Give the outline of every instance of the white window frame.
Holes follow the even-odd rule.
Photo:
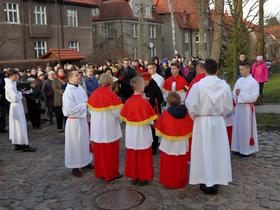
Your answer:
[[[149,36],[151,39],[155,39],[156,37],[156,31],[157,27],[154,25],[150,25],[149,28]]]
[[[190,51],[189,50],[185,50],[184,55],[185,58],[188,59],[190,58]]]
[[[140,4],[136,3],[134,6],[133,13],[134,11],[134,16],[139,17],[140,15]]]
[[[137,38],[138,36],[138,24],[134,23],[132,26],[132,36],[133,38]]]
[[[156,56],[157,55],[157,51],[156,47],[152,47],[151,49],[150,47],[150,58],[152,58]]]
[[[35,25],[47,25],[47,17],[46,6],[39,5],[35,5],[34,9],[34,13],[33,11],[35,18],[34,18],[35,20]]]
[[[68,44],[68,48],[71,49],[75,50],[80,51],[80,43],[77,41],[69,41]]]
[[[200,38],[199,34],[196,34],[195,37],[195,42],[198,43],[200,42]]]
[[[38,41],[34,42],[35,46],[34,45],[35,54],[36,58],[38,58],[45,54],[47,51],[47,42],[45,41]]]
[[[152,17],[152,7],[150,5],[146,5],[145,8],[145,17],[149,18]]]
[[[78,14],[77,10],[75,10],[67,9],[67,23],[68,27],[78,27]]]
[[[113,38],[114,36],[113,24],[111,23],[105,23],[105,34],[106,38]]]
[[[94,16],[95,17],[100,15],[100,11],[98,7],[94,7],[93,9],[92,7],[92,16]]]
[[[184,37],[184,41],[185,43],[189,43],[189,32],[187,32],[189,31],[185,32]]]
[[[14,24],[18,24],[20,23],[19,8],[19,4],[17,3],[4,3],[4,12],[6,17],[5,20],[6,23]]]

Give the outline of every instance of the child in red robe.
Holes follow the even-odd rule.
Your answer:
[[[180,105],[180,96],[175,92],[173,91],[168,94],[167,101],[169,105],[168,109],[161,115],[156,124],[156,135],[162,138],[160,146],[161,153],[160,154],[160,183],[168,188],[175,189],[184,188],[188,181],[187,157],[188,145],[188,139],[191,137],[192,123],[190,119],[187,115],[187,110],[185,105]]]
[[[151,145],[153,141],[151,126],[157,118],[157,116],[149,102],[145,99],[143,95],[144,89],[144,81],[142,77],[134,77],[131,81],[131,85],[134,91],[134,93],[131,98],[128,99],[124,105],[120,115],[121,119],[126,122],[125,139],[126,152],[125,171],[125,176],[130,177],[133,185],[145,185],[153,179],[154,172],[153,170],[152,149]]]

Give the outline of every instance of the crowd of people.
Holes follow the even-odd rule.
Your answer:
[[[27,129],[26,115],[34,129],[41,129],[43,123],[53,125],[55,116],[57,132],[65,132],[65,167],[72,169],[72,174],[77,177],[82,177],[81,168],[87,167],[94,170],[95,176],[109,182],[123,176],[119,171],[119,143],[122,136],[121,121],[125,123],[125,136],[126,158],[124,175],[132,180],[133,185],[146,185],[153,179],[154,175],[152,155],[157,155],[160,149],[160,183],[167,188],[177,189],[185,187],[187,183],[194,184],[199,184],[202,191],[208,194],[216,194],[220,184],[225,185],[232,181],[230,151],[242,156],[247,156],[258,151],[258,142],[254,104],[258,100],[262,100],[263,86],[268,80],[268,69],[262,57],[258,56],[253,66],[241,54],[238,69],[239,77],[232,92],[226,81],[218,78],[218,63],[211,59],[202,60],[197,58],[186,62],[179,54],[173,60],[153,58],[149,61],[124,59],[120,62],[113,63],[110,59],[103,66],[87,65],[80,67],[71,64],[57,65],[53,67],[25,69],[4,69],[0,74],[0,132],[6,132],[6,113],[9,108],[9,138],[17,151],[30,152],[35,152],[36,148],[29,145]],[[190,165],[190,174],[188,170],[188,161]]]

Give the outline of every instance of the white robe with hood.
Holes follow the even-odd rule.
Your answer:
[[[89,128],[87,120],[87,95],[83,89],[80,85],[77,87],[68,83],[63,96],[63,107],[62,107],[64,115],[68,118],[66,122],[65,131],[65,166],[68,168],[81,168],[90,164],[92,160],[92,156],[89,150]]]
[[[190,184],[204,184],[208,187],[218,184],[226,185],[232,181],[232,175],[230,154],[230,150],[228,142],[228,137],[225,122],[222,116],[232,111],[232,101],[231,90],[227,83],[216,76],[207,76],[193,86],[188,95],[185,103],[188,109],[190,115],[194,121],[194,124],[192,136],[192,147],[190,171]]]
[[[6,100],[10,102],[9,119],[9,138],[12,142],[12,144],[23,145],[28,145],[28,142],[27,127],[24,109],[22,102],[23,97],[21,92],[17,90],[16,83],[16,81],[12,81],[11,79],[7,78],[5,78],[5,88]]]
[[[258,152],[258,140],[256,120],[255,111],[254,109],[252,113],[251,104],[253,104],[257,99],[259,95],[259,85],[257,81],[250,75],[247,77],[241,77],[236,83],[233,91],[233,95],[236,102],[233,130],[231,150],[238,152],[244,155],[248,155],[253,153]],[[250,145],[250,139],[253,133],[254,140],[255,145]],[[239,96],[236,95],[236,89],[241,89]]]

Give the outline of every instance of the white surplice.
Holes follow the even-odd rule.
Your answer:
[[[68,118],[66,122],[65,131],[65,166],[68,168],[81,168],[88,165],[92,160],[92,156],[89,150],[89,131],[87,119],[87,104],[86,106],[87,99],[87,95],[83,89],[80,85],[77,87],[68,83],[63,96],[63,107],[62,107],[64,115]]]
[[[230,152],[225,122],[222,116],[232,111],[232,97],[230,88],[225,81],[221,80],[216,76],[206,76],[193,86],[188,95],[185,103],[188,109],[190,115],[194,121],[194,125],[192,135],[192,147],[190,173],[190,184],[206,184],[206,186],[210,187],[216,184],[226,185],[232,181],[232,176]]]
[[[151,76],[152,78],[157,84],[160,88],[162,90],[164,82],[164,78],[158,74],[156,73]]]
[[[125,138],[125,146],[127,149],[142,150],[147,149],[152,146],[151,145],[153,141],[151,126],[150,124],[146,125],[136,125],[138,126],[126,124],[125,133],[126,133]]]
[[[233,92],[234,98],[236,102],[235,115],[234,119],[232,141],[231,150],[238,152],[244,155],[248,155],[253,153],[258,152],[258,139],[256,121],[255,110],[252,112],[251,106],[257,99],[259,95],[259,85],[257,81],[250,75],[246,77],[241,77],[236,83]],[[250,139],[253,133],[254,140],[255,145],[250,145]],[[239,96],[236,95],[236,89],[241,89]]]
[[[122,134],[120,124],[120,112],[121,108],[118,108],[110,110],[104,111],[97,112],[99,111],[94,111],[90,110],[91,118],[91,131],[90,140],[95,142],[98,143],[110,143],[119,140],[122,136]]]
[[[160,150],[164,152],[169,155],[174,155],[176,156],[181,155],[186,155],[187,151],[189,150],[188,147],[188,139],[184,138],[184,139],[173,140],[171,141],[162,137],[161,140],[160,144],[159,149]]]
[[[5,78],[5,90],[6,98],[11,104],[10,103],[9,118],[9,138],[12,142],[12,144],[23,145],[28,145],[28,142],[27,127],[24,109],[22,102],[23,97],[21,92],[17,90],[16,83],[16,82],[8,78]]]

